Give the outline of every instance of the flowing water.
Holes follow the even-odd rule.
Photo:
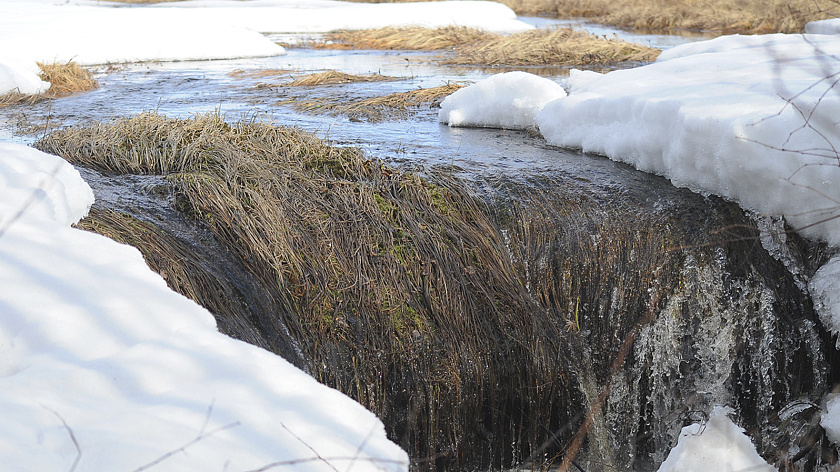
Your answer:
[[[751,225],[749,238],[759,241],[755,224],[734,205],[672,187],[667,181],[600,157],[548,146],[539,136],[517,131],[451,128],[438,123],[435,108],[417,110],[406,116],[374,122],[303,111],[294,104],[304,100],[351,100],[455,82],[470,83],[505,69],[437,66],[427,53],[290,49],[288,55],[261,59],[119,65],[97,69],[100,89],[23,108],[0,109],[0,139],[32,144],[50,128],[103,121],[151,110],[170,117],[219,112],[228,119],[263,120],[311,131],[338,145],[357,146],[369,155],[406,169],[442,168],[471,182],[476,193],[518,218],[498,218],[513,266],[521,268],[521,278],[536,308],[576,322],[542,339],[547,343],[563,340],[555,355],[565,373],[552,398],[497,395],[508,403],[483,405],[475,426],[460,424],[445,433],[464,435],[451,441],[475,451],[447,451],[451,443],[436,452],[445,459],[418,463],[417,467],[505,468],[521,463],[537,465],[564,450],[585,411],[597,411],[578,466],[600,471],[605,463],[620,469],[649,470],[660,462],[687,421],[701,420],[714,403],[737,407],[742,421],[752,429],[764,457],[784,450],[787,458],[806,449],[803,442],[817,434],[813,423],[821,396],[834,377],[828,366],[825,338],[798,280],[756,244],[747,244],[737,228]],[[97,193],[98,207],[127,212],[176,234],[215,270],[213,277],[234,279],[243,305],[270,313],[278,310],[239,264],[222,259],[211,235],[177,218],[159,177],[113,177],[86,170],[82,173]],[[279,353],[306,369],[307,355],[279,321],[270,333],[250,328],[246,319],[220,321],[220,329]],[[290,77],[324,70],[393,76],[395,81],[296,88],[281,86]],[[654,227],[690,248],[662,256],[661,267],[646,259],[644,234]],[[664,49],[702,36],[639,35],[580,23],[600,35],[614,35]],[[390,431],[404,447],[417,440],[397,406],[379,408]],[[635,239],[618,257],[609,252],[610,237],[626,234]],[[625,340],[636,340],[622,368],[611,367]],[[562,68],[526,69],[559,81],[569,72]],[[796,467],[811,470],[825,460],[814,452]],[[261,77],[233,72],[283,69],[281,76]],[[529,233],[547,234],[542,245],[529,244]],[[408,404],[431,399],[404,394]],[[807,247],[798,254],[807,273]],[[528,19],[539,26],[565,22]],[[573,280],[575,274],[587,278],[589,285]],[[416,447],[430,458],[436,451]],[[607,391],[606,401],[599,403],[599,394]],[[501,418],[491,408],[505,409]]]

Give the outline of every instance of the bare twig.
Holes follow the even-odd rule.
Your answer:
[[[168,452],[153,461],[146,464],[134,470],[133,472],[140,472],[154,467],[180,452],[184,452],[188,448],[205,439],[220,432],[227,430],[240,425],[240,422],[233,422],[210,431],[206,431],[213,410],[214,402],[211,402],[206,415],[204,423],[198,435],[190,441],[178,448]]]
[[[46,406],[42,405],[42,407],[54,414],[62,423],[64,427],[68,433],[72,441],[77,452],[77,455],[72,465],[69,470],[69,472],[73,472],[76,468],[81,459],[82,453],[80,446],[77,440],[73,431],[66,422],[60,414],[54,410]]]

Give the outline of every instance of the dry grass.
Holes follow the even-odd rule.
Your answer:
[[[329,102],[325,101],[300,101],[294,102],[295,106],[304,111],[348,116],[352,119],[371,121],[378,121],[406,116],[414,110],[422,108],[436,108],[445,97],[460,89],[463,85],[455,83],[448,83],[438,87],[422,88],[405,92],[399,92],[380,97],[376,97],[358,100]]]
[[[500,0],[521,14],[551,15],[566,18],[584,17],[600,23],[652,31],[673,30],[698,30],[725,33],[770,33],[775,32],[792,33],[804,31],[804,25],[809,21],[837,16],[840,11],[840,2],[835,0],[616,0]]]
[[[317,48],[336,49],[410,50],[444,50],[478,42],[491,40],[498,35],[474,28],[454,26],[437,28],[411,27],[389,27],[377,29],[333,32],[325,35],[322,41],[304,44]]]
[[[317,47],[365,49],[426,50],[444,50],[448,52],[442,61],[449,64],[503,66],[532,66],[537,65],[570,66],[612,65],[624,62],[651,62],[658,56],[659,51],[640,45],[619,40],[601,38],[586,32],[566,28],[560,29],[538,29],[510,35],[501,35],[464,27],[453,27],[433,29],[417,27],[337,32],[328,36]]]
[[[444,62],[451,64],[486,65],[574,65],[578,66],[607,65],[628,62],[653,62],[659,54],[659,50],[621,40],[600,38],[586,32],[567,28],[558,29],[536,29],[508,36],[500,36],[490,41],[468,45],[460,48]]]
[[[395,77],[385,76],[379,74],[361,75],[354,75],[331,70],[323,72],[310,74],[295,78],[290,82],[282,84],[284,86],[315,86],[341,84],[388,81],[393,80],[399,80]]]
[[[16,105],[30,105],[47,99],[61,97],[98,88],[99,84],[93,77],[90,71],[72,61],[65,63],[45,64],[37,63],[41,70],[40,79],[51,83],[50,89],[43,94],[22,94],[15,91],[0,95],[0,107],[4,107]]]
[[[37,63],[42,72],[40,74],[41,79],[52,84],[48,92],[52,97],[58,97],[91,90],[97,89],[99,85],[90,72],[75,62],[70,62],[66,63],[46,64]]]

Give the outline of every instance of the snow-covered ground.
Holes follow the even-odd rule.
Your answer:
[[[69,226],[85,214],[93,196],[76,172],[61,160],[18,145],[0,144],[0,407],[0,459],[9,470],[134,470],[161,460],[153,470],[248,470],[275,464],[283,470],[406,470],[406,454],[388,441],[378,420],[350,399],[319,384],[278,357],[217,333],[211,314],[168,290],[162,279],[148,270],[137,251]],[[576,71],[561,85],[520,72],[497,76],[451,95],[442,106],[440,120],[455,125],[538,129],[550,143],[596,152],[664,176],[695,191],[722,195],[760,213],[783,215],[804,234],[840,246],[840,200],[839,122],[840,37],[817,35],[732,36],[670,49],[653,65],[603,74]],[[85,64],[150,60],[185,60],[278,55],[285,52],[260,32],[310,32],[407,24],[476,26],[500,32],[528,29],[508,8],[489,2],[448,2],[400,4],[349,4],[328,0],[201,0],[137,7],[90,0],[5,0],[0,3],[0,91],[42,92],[47,86],[37,78],[37,62],[76,61]],[[750,444],[724,414],[718,414],[704,427],[690,427],[665,464],[684,471],[701,462],[690,450],[703,450],[707,461],[722,457],[754,461]],[[840,330],[840,258],[821,268],[809,286],[827,327]],[[822,422],[832,438],[840,437],[840,402],[831,402]],[[837,32],[836,21],[809,26],[812,33]]]
[[[35,62],[50,63],[73,61],[84,65],[144,61],[200,60],[270,56],[284,54],[284,49],[259,33],[314,33],[345,29],[377,28],[387,26],[417,25],[431,27],[454,25],[477,27],[496,32],[515,32],[530,29],[530,25],[517,20],[514,12],[502,4],[486,1],[457,1],[397,4],[363,4],[324,0],[256,0],[244,1],[228,0],[163,3],[139,7],[94,0],[72,0],[65,2],[50,0],[3,0],[0,4],[0,95],[14,88],[6,70],[10,68],[19,75],[31,77],[23,82],[22,91],[38,70]]]
[[[85,215],[94,195],[76,170],[63,159],[17,144],[0,144],[0,403],[0,458],[6,471],[69,471],[135,470],[160,460],[153,470],[252,470],[285,461],[284,470],[352,470],[405,471],[408,463],[407,454],[385,437],[384,426],[375,416],[343,394],[323,386],[278,356],[218,333],[213,316],[193,302],[169,290],[164,280],[149,270],[138,250],[69,226]]]
[[[564,85],[569,95],[557,98],[554,92],[524,75],[508,81],[497,75],[454,93],[442,102],[439,120],[452,126],[494,126],[537,129],[549,143],[600,154],[667,178],[676,185],[705,194],[716,194],[738,202],[742,207],[765,215],[782,215],[793,228],[804,235],[840,248],[840,49],[840,35],[834,34],[730,36],[678,46],[663,52],[655,63],[642,67],[605,73],[574,71]],[[810,289],[823,323],[836,334],[840,333],[840,256],[821,267],[810,283]],[[832,402],[823,422],[833,439],[840,436],[840,402]],[[840,19],[809,26],[809,31],[837,33]],[[506,121],[504,117],[534,117],[530,120]],[[523,111],[522,104],[534,107]],[[730,421],[721,416],[716,422]],[[696,450],[713,447],[711,443]],[[700,463],[700,470],[710,470]],[[672,470],[689,470],[682,466]]]

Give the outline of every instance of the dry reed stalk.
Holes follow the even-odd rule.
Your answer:
[[[389,27],[377,29],[333,32],[325,35],[322,41],[306,44],[312,47],[327,49],[364,49],[387,50],[443,50],[450,49],[468,44],[490,40],[498,35],[478,29],[458,26],[451,26],[436,28],[414,27]]]
[[[604,39],[583,31],[566,28],[558,29],[537,29],[507,36],[499,36],[491,41],[469,45],[460,48],[444,62],[451,64],[478,65],[602,65],[626,62],[653,62],[661,51],[652,48],[616,39]]]
[[[92,90],[98,88],[99,84],[93,77],[90,71],[76,63],[72,62],[48,64],[37,63],[42,72],[40,75],[41,79],[52,84],[47,94],[53,97],[65,96],[70,94]]]
[[[403,116],[415,109],[423,107],[436,108],[444,98],[464,86],[456,83],[449,83],[442,86],[430,88],[423,88],[406,92],[400,92],[380,97],[376,97],[348,102],[334,102],[312,101],[295,102],[296,106],[308,112],[331,113],[348,116],[355,119],[363,119],[371,121],[379,121],[390,118]]]
[[[646,30],[697,30],[727,33],[770,33],[774,32],[793,33],[804,31],[804,26],[808,21],[836,17],[840,11],[840,3],[836,0],[743,0],[739,1],[721,0],[500,0],[521,14],[549,15],[567,18],[584,17],[600,23]]]
[[[385,76],[379,74],[361,75],[354,75],[336,71],[330,70],[323,72],[310,74],[295,78],[290,82],[280,84],[283,86],[314,86],[338,84],[386,81],[395,80],[399,80],[395,77]]]

